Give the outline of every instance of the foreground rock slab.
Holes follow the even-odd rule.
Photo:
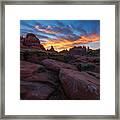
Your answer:
[[[95,100],[100,99],[100,95],[99,90],[100,89],[99,80],[96,80],[98,79],[94,77],[85,72],[79,72],[74,70],[68,69],[61,69],[59,74],[59,78],[63,87],[64,90],[67,96],[71,99],[91,100]]]
[[[20,78],[21,76],[21,81],[32,82],[40,82],[53,85],[57,86],[56,85],[58,80],[58,76],[53,72],[46,69],[45,68],[44,66],[28,62],[24,61],[21,61],[21,67],[20,72],[21,70]]]
[[[39,83],[27,82],[21,82],[21,89],[20,87],[21,91],[21,99],[26,100],[47,100],[52,92],[55,90],[48,85],[40,83],[38,84]]]
[[[100,79],[100,74],[98,73],[93,72],[89,71],[87,71],[87,73],[97,78],[98,78],[99,81]]]
[[[32,63],[24,61],[21,61],[20,64],[20,75],[21,79],[24,79],[33,75],[33,73],[37,71],[41,68],[42,68],[42,66],[37,64]]]
[[[77,70],[77,68],[75,66],[65,63],[55,60],[50,59],[46,59],[42,61],[42,63],[46,68],[57,72],[62,68],[70,69]]]

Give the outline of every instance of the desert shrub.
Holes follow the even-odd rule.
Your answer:
[[[96,56],[94,57],[100,56],[100,50],[90,50],[92,51],[89,51],[88,50],[87,55],[92,56]]]
[[[94,71],[95,67],[93,64],[85,63],[81,63],[79,64],[78,64],[77,68],[79,69],[77,70],[84,71]]]
[[[64,55],[64,62],[68,63],[69,62],[74,58],[70,55]]]
[[[72,56],[68,55],[56,54],[48,54],[48,58],[51,59],[56,60],[67,63],[68,62],[72,59]]]
[[[55,54],[48,54],[48,58],[51,59],[60,61],[64,62],[64,56]]]
[[[100,63],[100,58],[96,58],[92,61],[95,63]]]
[[[39,56],[47,56],[47,53],[46,52],[42,52],[40,51],[35,53]]]
[[[29,52],[27,51],[23,53],[24,60],[28,60],[30,57],[31,56]]]
[[[34,63],[39,64],[40,62],[41,61],[47,58],[47,54],[45,52],[37,51],[31,51],[33,50],[29,51],[31,50],[27,51],[29,50],[25,50],[21,52],[20,55],[20,59],[23,60]]]

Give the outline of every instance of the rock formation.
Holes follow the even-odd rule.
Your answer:
[[[74,47],[69,50],[69,51],[70,54],[75,55],[85,55],[86,53],[87,48],[84,46],[75,47],[77,46]]]
[[[47,69],[50,69],[57,72],[62,68],[70,69],[77,70],[77,68],[75,66],[65,63],[58,61],[50,59],[46,59],[41,62]]]
[[[57,50],[56,52],[53,46],[50,46],[52,47],[48,50],[47,51],[55,53],[57,53]]]
[[[97,79],[90,75],[85,72],[80,72],[69,69],[61,69],[60,72],[59,77],[62,84],[63,88],[65,91],[65,92],[70,99],[85,99],[83,100],[90,99],[99,99],[99,81]]]
[[[20,44],[21,42],[20,46],[21,44],[21,48],[33,48],[38,49],[45,50],[44,46],[41,44],[40,45],[40,40],[36,37],[37,36],[32,33],[28,33],[26,36],[26,37],[21,36],[20,39]]]

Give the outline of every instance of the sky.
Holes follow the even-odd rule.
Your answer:
[[[39,39],[41,44],[47,49],[50,49],[51,45],[52,46],[56,49],[54,50],[60,51],[65,49],[69,50],[71,48],[75,46],[84,46],[82,45],[88,46],[92,49],[99,49],[100,47],[100,21],[98,20],[20,20],[20,35],[25,36],[26,36],[27,33],[32,33],[36,35]]]

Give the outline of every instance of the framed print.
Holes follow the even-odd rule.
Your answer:
[[[67,1],[5,1],[1,3],[2,12],[1,13],[1,79],[1,118],[6,119],[71,119],[110,119],[119,119],[119,71],[118,67],[119,49],[119,4],[118,0],[112,1],[74,1],[71,0]]]

